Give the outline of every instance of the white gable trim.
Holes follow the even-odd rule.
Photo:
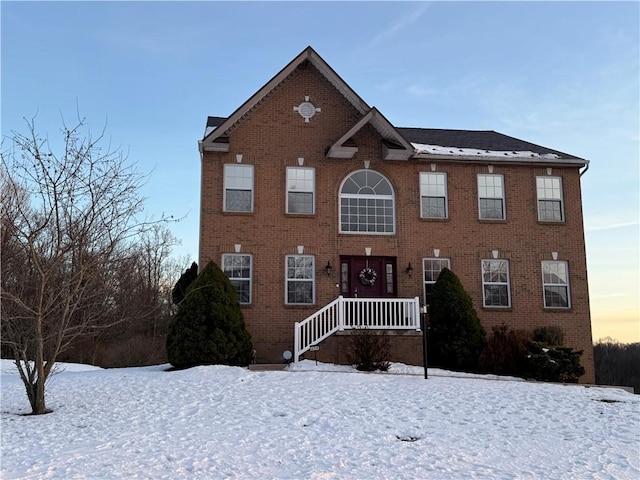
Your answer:
[[[215,146],[215,140],[225,135],[229,129],[246,115],[278,85],[283,81],[297,68],[305,61],[309,61],[357,110],[363,115],[371,109],[343,79],[309,46],[279,72],[233,113],[220,125],[208,133],[202,141],[202,150],[207,151],[220,151],[219,146]]]
[[[393,144],[397,144],[400,148],[394,148],[386,144],[382,144],[383,156],[384,160],[407,160],[414,152],[413,146],[403,138],[385,117],[374,107],[367,112],[356,124],[331,146],[327,152],[326,156],[330,158],[352,158],[358,150],[357,146],[348,146],[342,145],[367,124],[371,124],[380,134],[382,138]]]

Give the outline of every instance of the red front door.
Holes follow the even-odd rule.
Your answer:
[[[372,298],[391,297],[396,297],[396,263],[394,257],[354,256],[342,256],[340,272],[341,278],[341,294],[346,297]]]

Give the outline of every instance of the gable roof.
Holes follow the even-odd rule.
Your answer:
[[[374,106],[350,129],[339,139],[331,146],[327,152],[327,157],[342,158],[352,158],[358,148],[350,145],[345,145],[357,132],[367,124],[371,124],[380,134],[384,140],[383,146],[384,150],[383,154],[385,159],[407,160],[414,152],[414,148],[382,114]]]
[[[305,62],[312,64],[363,117],[339,139],[327,149],[327,157],[352,158],[358,148],[350,142],[351,137],[367,124],[371,124],[378,132],[383,140],[383,154],[385,159],[397,159],[406,160],[411,157],[424,160],[433,159],[445,159],[455,161],[501,161],[514,163],[567,164],[587,166],[588,160],[492,131],[483,131],[395,127],[374,107],[370,107],[315,51],[312,47],[308,46],[228,117],[208,116],[204,137],[200,142],[200,150],[221,151],[228,151],[228,140],[226,136],[231,128],[239,122],[297,68]]]
[[[291,74],[297,68],[305,62],[310,62],[341,94],[350,103],[364,116],[371,108],[364,101],[310,46],[305,49],[227,118],[223,122],[218,124],[215,129],[205,132],[205,136],[202,142],[205,147],[224,135],[230,128],[238,122],[253,108],[268,95],[271,91]],[[219,119],[222,117],[213,117]]]

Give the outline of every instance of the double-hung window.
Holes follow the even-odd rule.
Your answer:
[[[430,298],[433,287],[442,269],[446,268],[450,269],[450,260],[447,258],[423,258],[424,297],[425,305],[430,305]]]
[[[489,220],[504,220],[506,217],[505,211],[504,180],[503,175],[483,174],[477,175],[478,190],[479,212],[479,218]]]
[[[447,185],[445,173],[440,173],[420,172],[421,218],[447,218],[448,214],[447,209]]]
[[[253,212],[254,169],[253,165],[224,164],[224,212]]]
[[[500,259],[493,259],[489,260],[482,260],[483,301],[484,307],[510,307],[511,303],[510,294],[509,265],[508,260]]]
[[[247,254],[224,254],[222,257],[223,273],[229,278],[237,293],[237,297],[240,304],[251,304],[252,282],[252,256]]]
[[[563,261],[542,261],[542,274],[544,302],[546,308],[570,308],[569,278],[567,262]]]
[[[314,289],[315,279],[315,264],[313,256],[303,255],[290,255],[286,257],[286,304],[313,304],[315,301]]]
[[[548,222],[564,222],[562,183],[561,177],[536,177],[536,181],[538,205],[538,217],[539,221]]]
[[[315,168],[287,167],[287,191],[286,212],[293,214],[313,214],[315,210],[314,194],[315,192]]]

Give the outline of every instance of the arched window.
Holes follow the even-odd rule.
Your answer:
[[[394,193],[391,184],[383,175],[371,170],[360,170],[351,174],[344,180],[340,190],[340,233],[358,233],[391,234],[395,233]]]

